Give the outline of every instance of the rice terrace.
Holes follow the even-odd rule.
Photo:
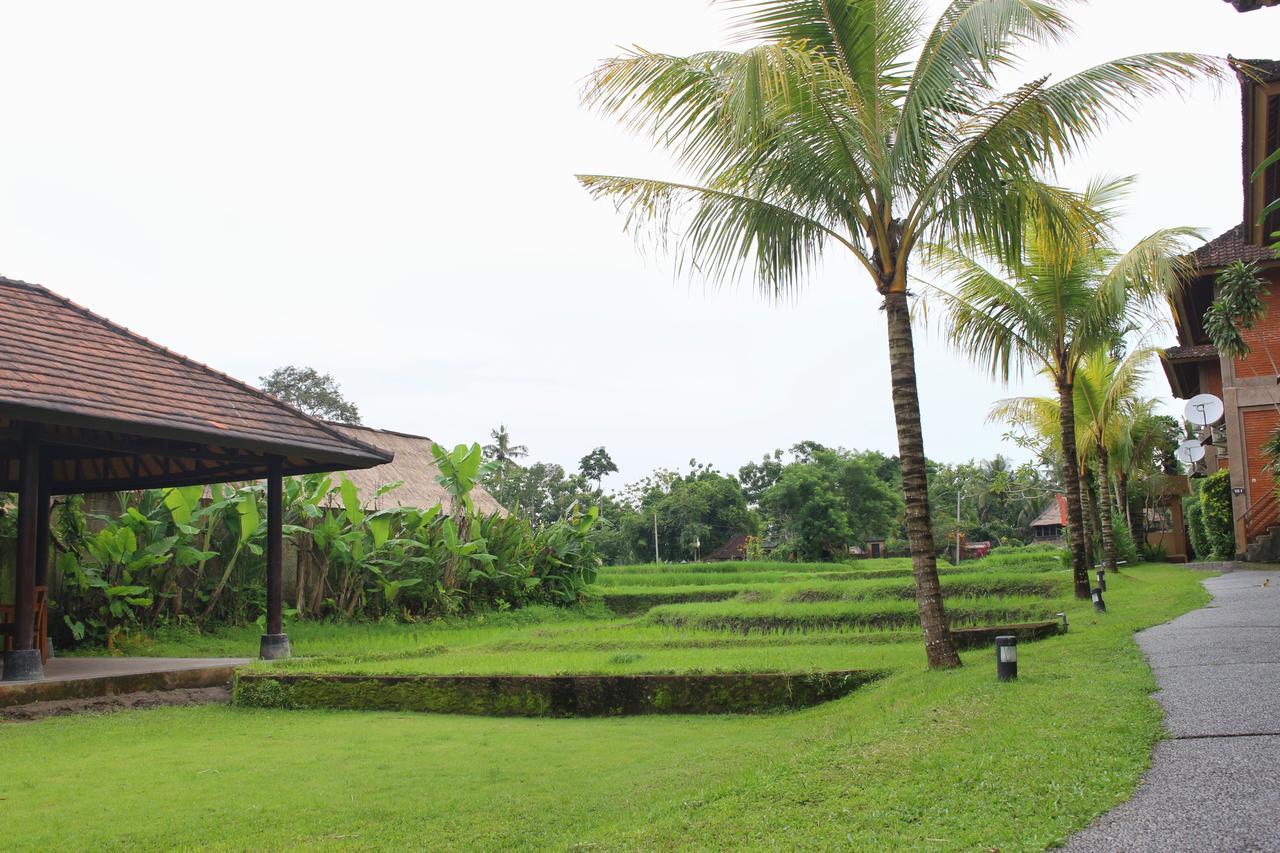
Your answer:
[[[683,0],[470,4],[280,0],[206,8],[141,0],[1,3],[0,110],[14,130],[0,138],[0,841],[3,850],[620,850],[1280,851],[1280,0]]]

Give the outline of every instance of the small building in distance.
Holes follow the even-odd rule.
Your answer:
[[[1067,524],[1067,506],[1065,496],[1057,493],[1043,511],[1031,524],[1032,543],[1044,543],[1061,544],[1064,540],[1064,534]]]
[[[448,508],[449,494],[435,479],[441,474],[432,452],[433,440],[425,436],[336,422],[325,422],[332,428],[356,440],[394,454],[392,462],[364,469],[332,472],[335,483],[344,475],[356,486],[362,499],[369,502],[371,507],[376,510],[398,507],[427,508],[440,504]],[[481,486],[476,486],[470,493],[477,512],[486,515],[495,513],[505,516],[509,511]],[[396,482],[402,483],[398,487],[378,497],[374,497],[378,489]]]

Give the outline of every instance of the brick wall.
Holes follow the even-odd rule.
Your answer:
[[[1246,464],[1246,477],[1249,489],[1249,500],[1254,503],[1274,486],[1271,472],[1262,469],[1268,460],[1262,455],[1260,450],[1280,422],[1280,413],[1271,407],[1242,411],[1244,448]]]
[[[1267,308],[1265,315],[1252,330],[1245,330],[1242,334],[1251,351],[1247,357],[1236,362],[1236,376],[1243,378],[1265,376],[1275,376],[1280,373],[1280,272],[1273,270],[1262,274],[1270,279],[1269,294],[1263,300]]]

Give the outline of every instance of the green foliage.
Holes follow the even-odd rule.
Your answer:
[[[1253,328],[1266,312],[1264,297],[1269,295],[1256,263],[1237,261],[1225,268],[1218,276],[1215,282],[1218,295],[1203,316],[1203,325],[1206,333],[1222,355],[1237,359],[1244,357],[1251,351],[1241,332]]]
[[[1112,522],[1113,532],[1113,538],[1115,545],[1117,562],[1123,561],[1129,565],[1137,563],[1142,557],[1140,553],[1128,524],[1122,514],[1114,513]]]
[[[901,497],[877,476],[876,470],[870,462],[855,455],[823,448],[811,454],[808,460],[785,466],[774,484],[764,491],[760,499],[762,510],[776,522],[777,532],[783,541],[779,548],[802,560],[832,559],[847,556],[851,545],[862,545],[869,536],[883,536],[894,527],[902,506]]]
[[[339,422],[356,424],[360,422],[357,406],[342,395],[340,387],[332,375],[322,374],[310,367],[285,366],[273,370],[269,375],[260,377],[263,391],[315,417]]]
[[[1223,468],[1205,478],[1199,492],[1199,497],[1205,544],[1208,550],[1205,555],[1210,559],[1219,560],[1232,560],[1235,553],[1235,546],[1230,478],[1229,472]]]
[[[1198,560],[1212,560],[1212,550],[1207,537],[1204,523],[1202,506],[1198,492],[1190,497],[1184,499],[1184,514],[1193,555]]]
[[[584,479],[596,482],[598,488],[603,477],[611,473],[616,473],[619,469],[603,446],[594,449],[580,460],[579,471]]]

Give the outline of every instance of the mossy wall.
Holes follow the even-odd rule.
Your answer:
[[[874,670],[854,670],[820,673],[733,673],[666,675],[492,676],[466,675],[430,675],[426,676],[237,674],[233,686],[233,703],[245,706],[296,709],[401,710],[495,716],[585,717],[667,713],[692,714],[715,713],[747,713],[796,709],[838,698],[885,674]]]
[[[965,649],[980,648],[986,646],[993,646],[997,636],[1012,635],[1024,642],[1041,639],[1057,634],[1060,630],[1060,623],[1056,621],[1043,621],[1000,626],[986,626],[952,629],[952,633],[958,647]]]

